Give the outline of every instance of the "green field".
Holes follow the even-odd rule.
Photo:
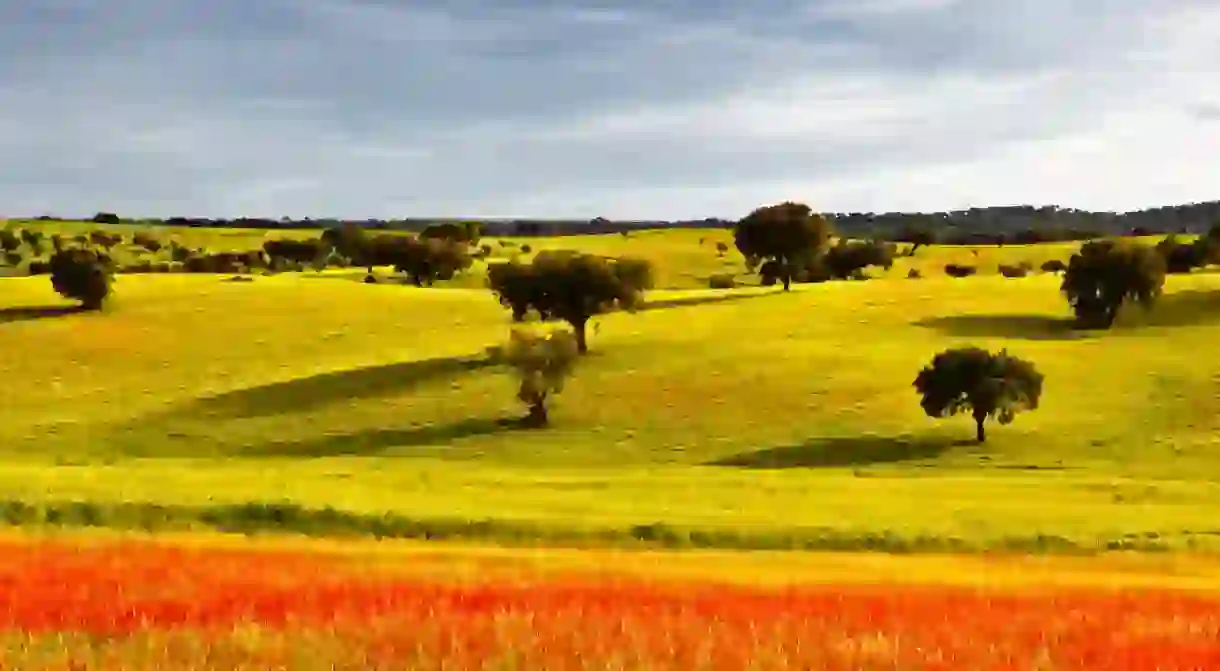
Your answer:
[[[659,286],[639,313],[597,317],[588,355],[552,410],[552,429],[515,430],[502,421],[522,414],[510,374],[484,360],[485,349],[507,339],[510,316],[481,285],[480,268],[440,289],[361,284],[355,271],[258,276],[242,284],[217,275],[120,275],[104,313],[64,315],[46,277],[0,279],[0,498],[8,521],[128,525],[179,524],[482,537],[506,541],[645,539],[674,544],[912,549],[1092,549],[1099,544],[1149,549],[1219,547],[1220,389],[1211,349],[1220,331],[1220,275],[1170,276],[1165,295],[1150,315],[1131,307],[1112,332],[1081,334],[1067,328],[1068,311],[1053,274],[1008,280],[995,275],[995,264],[1068,258],[1075,245],[991,248],[927,248],[870,281],[797,285],[790,294],[767,288],[700,290],[709,274],[741,268],[736,251],[718,259],[714,247],[729,231],[685,231],[518,241],[539,249],[564,248],[649,258],[659,267]],[[991,430],[986,445],[975,445],[969,419],[933,420],[923,415],[910,382],[934,353],[964,343],[1009,350],[1034,362],[1047,378],[1041,408]],[[192,246],[237,250],[261,246],[263,231],[174,231]],[[955,281],[938,271],[947,262],[979,263],[980,276]],[[912,266],[926,278],[906,279]]]

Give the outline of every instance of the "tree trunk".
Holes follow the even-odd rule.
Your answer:
[[[575,320],[570,322],[573,327],[578,351],[582,355],[588,353],[587,340],[587,318]]]
[[[545,404],[545,397],[540,397],[530,404],[528,414],[524,421],[528,427],[539,428],[547,426],[549,422],[549,418]]]
[[[985,425],[986,416],[985,414],[975,413],[974,417],[976,424],[976,441],[981,444],[985,442]]]
[[[791,279],[791,274],[788,268],[785,266],[781,271],[782,282],[784,291],[790,291]]]

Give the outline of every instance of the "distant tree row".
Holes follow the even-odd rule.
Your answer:
[[[832,226],[848,235],[908,243],[980,245],[1023,244],[1054,241],[1081,241],[1100,237],[1203,232],[1220,219],[1220,200],[1124,212],[1094,212],[1052,205],[1036,207],[1031,205],[986,207],[927,213],[883,212],[822,213]],[[92,218],[101,224],[122,222],[197,227],[278,229],[285,228],[333,228],[349,222],[371,230],[387,229],[419,232],[429,225],[440,223],[467,224],[467,220],[443,221],[416,218],[343,220],[331,218],[272,218],[244,217],[225,219],[176,216],[163,219],[122,219],[116,213],[102,212]],[[628,233],[632,231],[665,228],[732,228],[736,221],[719,218],[672,221],[614,221],[601,217],[585,220],[511,220],[478,222],[487,236],[559,236],[598,233]],[[38,219],[53,220],[58,218],[45,214]]]

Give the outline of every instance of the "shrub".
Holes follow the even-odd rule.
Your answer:
[[[752,269],[767,261],[774,261],[785,290],[789,290],[794,271],[817,256],[828,244],[831,233],[830,223],[824,216],[814,213],[807,205],[789,202],[757,208],[735,225],[734,238],[737,248],[746,259],[747,267]]]
[[[1043,272],[1054,273],[1058,273],[1065,272],[1067,268],[1067,264],[1060,260],[1056,259],[1052,259],[1043,263],[1040,268]]]
[[[1019,278],[1026,277],[1029,273],[1029,269],[1025,264],[1019,265],[1010,265],[1000,264],[997,269],[1001,275],[1007,278]]]
[[[123,236],[119,234],[110,234],[104,231],[98,230],[93,230],[88,235],[88,239],[89,243],[109,249],[123,242]]]
[[[947,264],[944,268],[945,274],[955,278],[962,278],[974,275],[977,271],[976,266],[953,264]]]
[[[524,244],[520,246],[520,251],[525,254],[528,254],[532,252],[532,247],[528,244]]]
[[[167,271],[170,273],[181,273],[186,272],[184,263],[177,261],[172,261],[167,264]]]
[[[32,276],[49,274],[50,270],[50,265],[48,262],[37,260],[32,260],[28,265],[28,274]]]
[[[157,273],[166,273],[170,272],[170,264],[166,262],[155,262],[150,265],[150,272]]]
[[[922,274],[920,270],[912,268],[908,271],[907,276],[908,279],[918,279],[922,278]]]
[[[507,346],[503,351],[504,360],[515,369],[520,381],[517,398],[528,406],[530,412],[525,419],[526,426],[543,427],[549,423],[547,404],[548,397],[561,392],[579,357],[580,350],[577,337],[567,330],[554,330],[545,334],[533,334],[514,329]]]
[[[171,261],[183,263],[193,255],[193,251],[187,247],[186,247],[175,241],[170,242],[171,257]]]
[[[48,262],[53,288],[64,297],[81,302],[83,308],[91,310],[100,309],[110,292],[112,268],[107,257],[89,249],[66,249],[55,253]]]
[[[731,289],[737,286],[736,280],[732,274],[724,273],[711,275],[708,280],[709,289]]]
[[[31,251],[34,256],[38,256],[42,255],[44,251],[43,240],[43,236],[42,232],[26,228],[20,230],[20,235],[21,239]]]
[[[1031,363],[1010,355],[1003,349],[997,355],[973,346],[947,350],[935,356],[931,364],[921,370],[913,384],[921,398],[921,406],[928,416],[938,418],[969,411],[976,423],[976,437],[979,444],[985,441],[984,423],[989,418],[995,418],[1002,424],[1009,424],[1020,411],[1037,409],[1044,379]]]
[[[151,252],[155,253],[161,250],[163,246],[159,239],[153,234],[145,232],[136,232],[132,237],[133,244],[144,248]]]
[[[1125,240],[1098,240],[1086,243],[1072,257],[1063,278],[1061,289],[1076,314],[1078,325],[1087,328],[1109,328],[1113,323],[1121,306],[1128,300],[1139,302],[1147,309],[1151,307],[1161,292],[1166,274],[1165,258],[1153,248]]]
[[[112,225],[121,223],[121,219],[116,214],[107,212],[99,212],[91,218],[92,223],[104,224],[108,224]]]
[[[21,264],[24,260],[24,255],[19,251],[6,251],[3,256],[6,263],[11,266],[15,267]]]
[[[724,257],[727,253],[729,248],[726,242],[721,241],[716,243],[716,250],[719,257]]]

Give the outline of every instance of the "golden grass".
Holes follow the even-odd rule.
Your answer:
[[[1171,277],[1162,304],[1148,316],[1131,309],[1110,333],[1083,335],[1065,329],[1066,308],[1055,277],[946,279],[936,268],[976,258],[969,248],[928,248],[873,281],[798,286],[789,294],[771,290],[704,291],[693,281],[731,261],[716,258],[713,241],[728,231],[684,231],[529,241],[534,248],[561,247],[656,258],[675,289],[651,292],[649,301],[671,306],[596,318],[590,353],[553,409],[554,428],[539,432],[507,431],[497,420],[521,414],[508,372],[478,364],[483,349],[506,339],[509,317],[486,290],[363,285],[338,275],[284,275],[235,284],[207,275],[119,276],[114,303],[103,313],[0,322],[0,449],[0,498],[30,500],[144,501],[191,504],[284,500],[361,512],[519,520],[597,528],[657,522],[721,529],[828,528],[978,538],[1044,533],[1074,538],[1155,533],[1159,538],[1210,537],[1220,489],[1215,483],[1220,405],[1210,357],[1220,318],[1220,280],[1209,274]],[[924,418],[910,384],[918,370],[940,349],[965,344],[1006,348],[1035,362],[1047,379],[1043,407],[991,432],[986,447],[960,444],[973,434],[968,421]],[[0,279],[1,309],[63,305],[45,278]],[[1068,257],[1074,244],[977,250],[980,265]],[[927,270],[925,280],[904,279],[912,264]]]

